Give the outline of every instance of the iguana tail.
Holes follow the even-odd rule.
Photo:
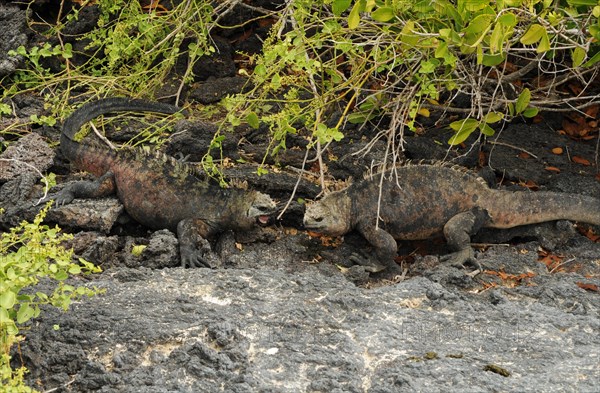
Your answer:
[[[486,226],[497,228],[507,228],[524,225],[564,219],[596,225],[600,225],[600,199],[592,197],[566,193],[550,192],[519,192],[499,191],[493,190],[490,197],[481,202],[480,206],[488,211],[491,217],[491,223]]]
[[[163,103],[120,97],[102,99],[85,104],[76,110],[67,118],[63,124],[60,142],[63,153],[70,160],[75,159],[76,150],[79,143],[74,140],[74,136],[84,124],[101,115],[114,112],[132,111],[141,112],[154,112],[166,114],[173,114],[183,110],[175,106]]]

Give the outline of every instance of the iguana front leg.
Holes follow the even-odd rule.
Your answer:
[[[69,184],[62,189],[57,195],[53,197],[57,206],[65,205],[71,202],[76,198],[98,198],[113,194],[116,190],[116,186],[113,172],[109,171],[102,176],[92,181],[79,181]]]
[[[370,268],[374,272],[380,271],[386,268],[395,270],[399,268],[395,260],[396,255],[397,257],[397,245],[396,241],[391,234],[380,228],[370,227],[359,227],[358,230],[363,236],[375,249],[375,258],[371,257],[366,258],[368,260],[359,264],[364,265]]]
[[[478,269],[481,270],[481,266],[475,258],[473,250],[470,243],[471,236],[477,232],[490,218],[486,211],[481,209],[473,209],[473,210],[457,214],[448,221],[443,228],[443,232],[446,239],[447,243],[451,249],[455,250],[455,252],[441,258],[445,262],[456,267],[462,267],[467,263],[475,264]]]
[[[219,258],[212,252],[210,244],[206,238],[212,232],[212,228],[206,223],[199,219],[186,219],[179,222],[177,228],[177,234],[179,243],[181,262],[182,267],[202,267],[215,268],[219,263]]]

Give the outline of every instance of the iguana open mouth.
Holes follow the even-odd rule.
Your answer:
[[[261,225],[267,225],[270,217],[267,215],[261,215],[257,217],[257,222]]]

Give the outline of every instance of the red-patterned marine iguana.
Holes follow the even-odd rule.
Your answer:
[[[307,206],[304,217],[304,225],[307,229],[334,236],[340,236],[356,229],[375,249],[376,261],[371,257],[367,264],[377,266],[377,261],[396,268],[394,258],[397,254],[397,240],[421,240],[444,234],[448,244],[455,252],[445,257],[452,265],[461,265],[467,262],[476,262],[469,238],[481,228],[505,228],[564,219],[600,225],[600,199],[587,196],[553,192],[518,192],[490,189],[483,180],[473,173],[449,166],[416,164],[397,168],[385,173],[386,177],[380,190],[380,178],[373,175],[342,190],[328,194],[322,199]]]
[[[99,177],[96,181],[79,181],[68,185],[54,198],[57,205],[69,203],[75,198],[91,198],[105,196],[115,192],[128,214],[140,223],[154,229],[170,229],[178,234],[182,266],[207,266],[206,262],[196,243],[199,234],[203,239],[227,230],[249,230],[255,223],[266,224],[269,215],[276,211],[276,203],[267,195],[256,191],[234,188],[224,189],[209,180],[200,180],[193,168],[161,153],[151,153],[143,149],[115,150],[84,140],[79,142],[75,140],[75,135],[85,123],[101,115],[116,112],[128,111],[172,114],[182,111],[178,107],[162,103],[126,98],[106,98],[83,105],[67,118],[63,124],[60,145],[61,153],[79,169],[90,172]]]

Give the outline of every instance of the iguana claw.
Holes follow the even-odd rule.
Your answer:
[[[473,249],[469,247],[465,249],[449,254],[440,257],[440,262],[458,268],[464,268],[468,264],[472,265],[478,270],[482,271],[482,267],[478,260],[475,257]]]

